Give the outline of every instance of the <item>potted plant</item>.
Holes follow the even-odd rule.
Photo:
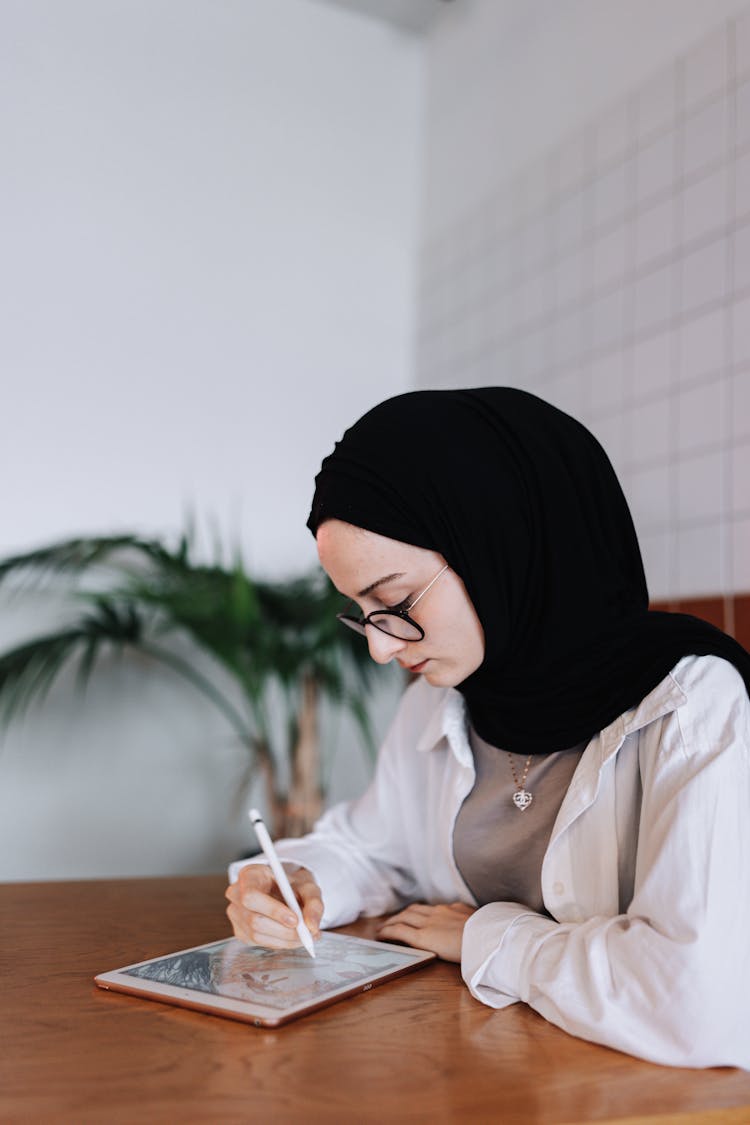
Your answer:
[[[114,650],[137,652],[171,669],[218,709],[250,756],[250,768],[262,775],[269,818],[276,835],[294,835],[306,831],[321,811],[323,801],[318,731],[319,703],[325,698],[354,715],[369,751],[373,749],[365,703],[372,664],[360,637],[340,627],[335,617],[341,598],[321,570],[284,582],[259,581],[250,576],[239,558],[230,566],[196,562],[192,535],[183,535],[174,549],[160,539],[125,534],[70,539],[0,561],[0,583],[14,577],[24,588],[31,582],[65,582],[76,609],[70,622],[0,653],[0,718],[7,723],[41,699],[64,667],[77,663],[79,688],[84,689],[102,654]],[[204,658],[193,662],[185,652],[185,636]]]

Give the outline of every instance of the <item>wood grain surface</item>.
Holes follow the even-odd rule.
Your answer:
[[[3,1123],[256,1122],[262,1123],[489,1122],[558,1125],[595,1121],[750,1125],[750,1073],[733,1069],[685,1070],[656,1066],[568,1036],[520,1003],[497,1013],[470,998],[456,966],[440,962],[272,1031],[156,1002],[100,990],[92,983],[95,973],[228,936],[221,876],[0,885],[0,971],[2,975],[2,1037],[0,1041],[0,1119]],[[364,920],[348,930],[370,937],[374,925]]]

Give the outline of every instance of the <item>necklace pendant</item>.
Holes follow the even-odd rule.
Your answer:
[[[516,807],[521,811],[525,811],[529,806],[533,800],[533,796],[531,792],[523,788],[519,788],[513,793],[512,800]]]

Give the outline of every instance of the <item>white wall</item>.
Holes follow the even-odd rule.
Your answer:
[[[748,7],[746,0],[523,0],[459,0],[449,6],[429,34],[426,57],[425,166],[421,218],[424,239],[436,238],[445,225],[463,217],[503,182],[611,107],[729,18]]]
[[[524,4],[471,0],[452,6],[430,36],[427,55],[427,114],[419,309],[418,378],[421,385],[466,386],[503,382],[528,388],[582,418],[602,439],[620,474],[639,530],[652,597],[663,600],[750,590],[750,75],[750,9],[744,0],[531,0]]]
[[[314,561],[313,543],[303,527],[317,465],[345,426],[372,403],[413,383],[414,274],[419,273],[417,364],[423,386],[510,382],[536,390],[589,422],[610,449],[634,505],[654,596],[750,588],[750,356],[747,349],[750,27],[743,0],[462,0],[442,7],[426,48],[426,113],[423,119],[421,42],[336,6],[297,0],[0,0],[0,303],[1,313],[0,555],[75,532],[179,530],[188,504],[241,540],[251,564],[268,573],[292,572]],[[72,703],[69,680],[0,742],[0,879],[217,870],[245,844],[243,756],[219,719],[171,676],[144,663],[108,667],[83,704]],[[58,604],[41,595],[1,609],[0,645],[56,618]],[[346,725],[330,748],[353,766],[336,774],[335,797],[357,790],[368,773],[356,738]],[[390,708],[376,707],[381,729]]]
[[[343,427],[376,400],[409,385],[420,74],[417,42],[364,18],[306,0],[2,0],[0,7],[0,143],[3,152],[0,221],[0,364],[3,398],[0,474],[16,486],[2,489],[0,552],[62,535],[124,527],[179,528],[188,503],[238,532],[260,566],[291,568],[315,557],[305,526],[313,473]]]
[[[304,526],[317,467],[345,426],[377,400],[412,384],[413,284],[421,75],[418,41],[343,10],[297,0],[0,0],[0,276],[2,409],[0,427],[0,556],[66,535],[131,529],[162,534],[180,530],[187,505],[202,519],[216,518],[257,570],[277,574],[297,572],[315,561],[314,544]],[[244,816],[231,808],[240,785],[244,759],[220,720],[169,675],[145,664],[124,664],[98,676],[85,704],[72,703],[71,683],[61,683],[45,705],[3,737],[0,752],[0,879],[216,870],[249,838]],[[45,626],[58,607],[40,594],[0,616],[0,644]],[[344,785],[362,784],[361,748],[345,729],[338,754],[355,762]]]

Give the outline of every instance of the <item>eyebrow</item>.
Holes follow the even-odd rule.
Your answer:
[[[361,598],[366,596],[372,592],[377,588],[394,580],[402,578],[404,576],[404,572],[397,572],[378,579],[357,593],[356,597]]]

